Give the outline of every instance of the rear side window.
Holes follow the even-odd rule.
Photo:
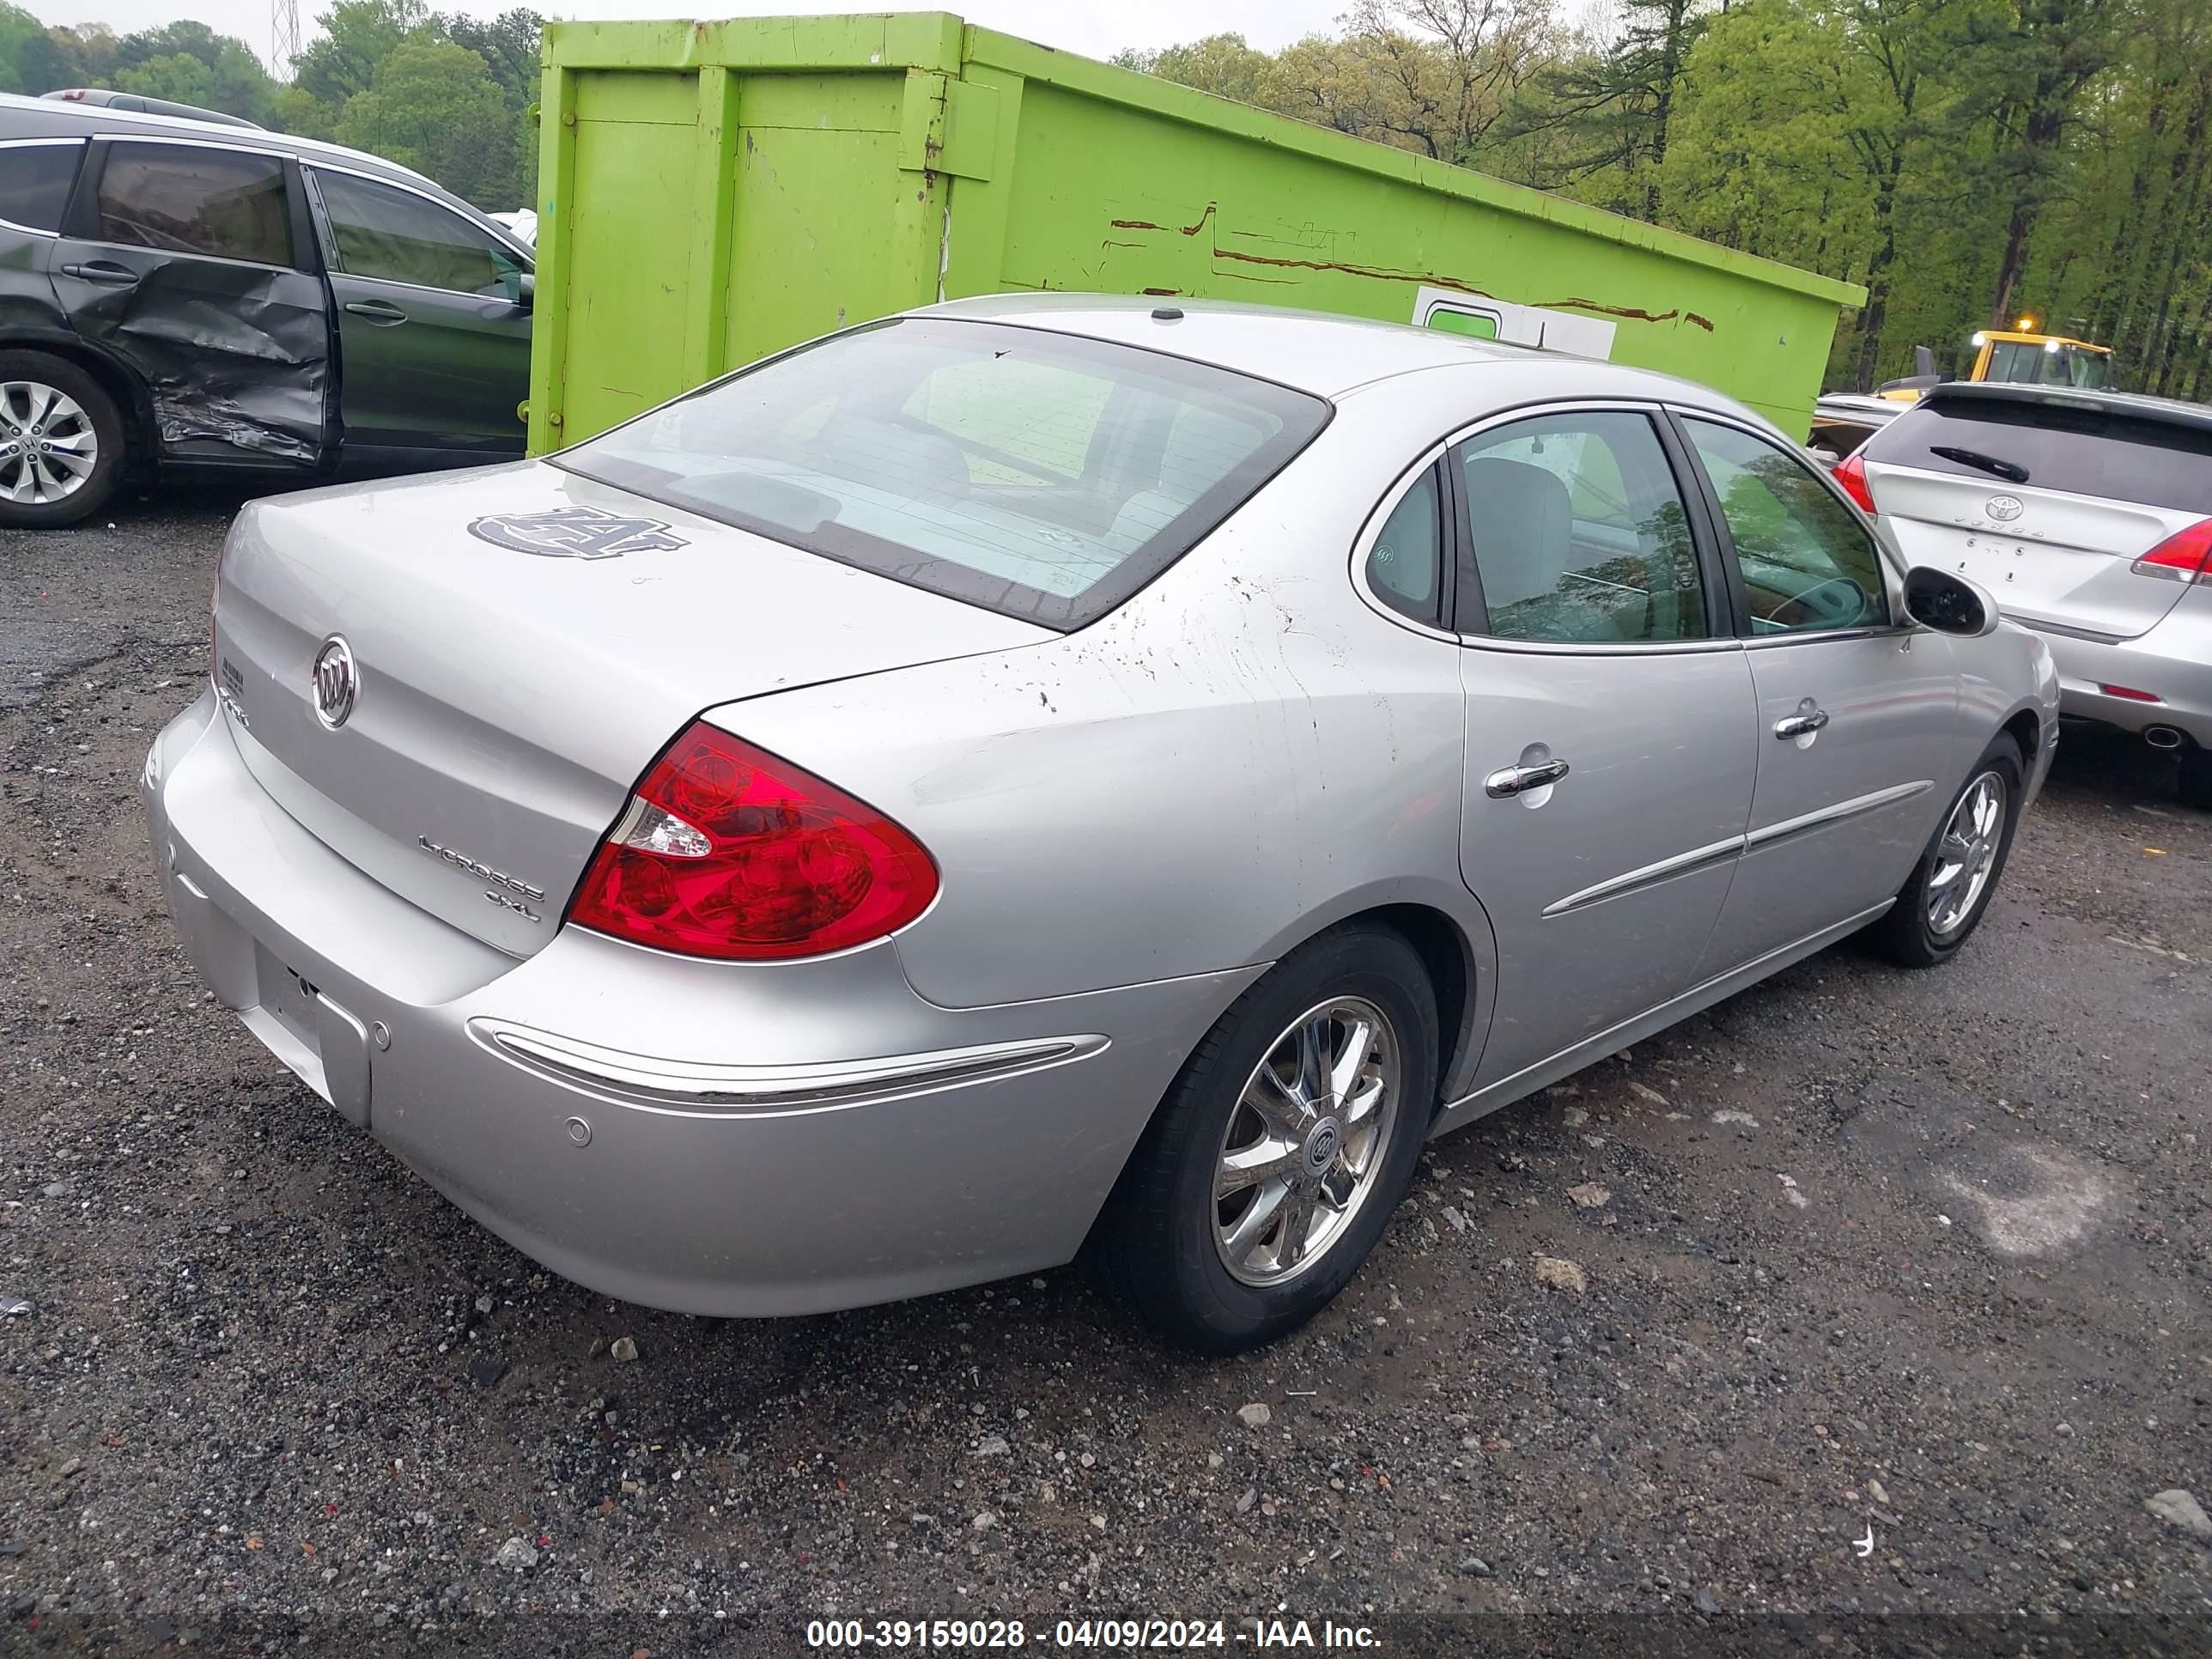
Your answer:
[[[1443,514],[1436,468],[1431,465],[1398,501],[1370,550],[1365,569],[1374,595],[1411,619],[1440,626]]]
[[[371,181],[317,169],[316,181],[335,243],[338,266],[346,274],[421,287],[512,299],[520,294],[518,276],[526,267],[491,237],[451,210],[410,192]]]
[[[118,143],[109,150],[98,191],[99,240],[112,243],[272,265],[289,265],[293,257],[283,161],[275,156],[210,148]]]
[[[1995,489],[2013,483],[2212,515],[2212,431],[2120,414],[2033,402],[1937,400],[1911,409],[1875,434],[1863,453],[1866,461],[1969,477]]]
[[[0,222],[27,229],[58,234],[84,148],[81,141],[47,144],[0,145]]]
[[[1326,401],[1261,380],[1137,348],[1024,327],[939,317],[900,319],[834,337],[711,386],[554,458],[562,467],[931,591],[1060,629],[1077,629],[1120,605],[1212,530],[1310,441],[1331,414]]]

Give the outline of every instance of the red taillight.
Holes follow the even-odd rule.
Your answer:
[[[2175,533],[2133,562],[2131,568],[2135,573],[2184,583],[2197,582],[2212,585],[2212,519],[2207,519]]]
[[[2157,694],[2138,689],[2107,684],[2100,684],[2099,689],[2102,693],[2117,698],[2151,703],[2161,702],[2162,699]]]
[[[937,893],[937,872],[928,854],[903,829],[865,804],[798,768],[702,721],[684,732],[648,771],[581,880],[567,920],[634,943],[684,954],[727,959],[779,959],[818,955],[879,939],[921,915]]]
[[[1832,471],[1832,477],[1863,510],[1870,515],[1875,514],[1877,510],[1865,472],[1864,465],[1860,453],[1855,453],[1840,462]]]

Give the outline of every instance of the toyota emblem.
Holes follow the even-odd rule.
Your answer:
[[[2008,522],[2019,519],[2024,509],[2024,504],[2017,498],[2004,494],[1989,498],[1984,508],[1991,520],[2001,522]]]
[[[333,635],[324,643],[315,659],[313,671],[313,693],[317,717],[326,729],[336,730],[345,723],[354,708],[359,688],[358,674],[350,647],[341,636]]]

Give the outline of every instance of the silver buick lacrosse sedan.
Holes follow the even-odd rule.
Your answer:
[[[241,513],[220,562],[208,687],[154,744],[143,782],[176,923],[206,982],[281,1061],[484,1224],[550,1267],[608,1295],[722,1316],[811,1313],[1087,1261],[1174,1339],[1231,1352],[1292,1329],[1345,1286],[1389,1222],[1422,1145],[1863,928],[1903,963],[1942,962],[1975,930],[2054,750],[2058,691],[2047,651],[1959,575],[1905,567],[1879,531],[1774,428],[1713,392],[1624,368],[1337,317],[1055,295],[954,302],[844,331],[763,362],[544,460],[262,501]]]

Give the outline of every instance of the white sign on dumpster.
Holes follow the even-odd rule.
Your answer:
[[[1418,326],[1602,360],[1609,358],[1616,326],[1613,322],[1425,285],[1418,289],[1413,322]]]

